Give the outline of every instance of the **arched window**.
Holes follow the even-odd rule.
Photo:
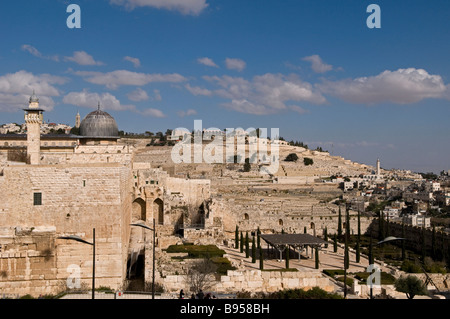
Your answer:
[[[244,220],[249,220],[249,216],[246,212],[244,215]]]
[[[283,226],[283,220],[281,219],[280,218],[278,222],[280,226]]]
[[[161,199],[157,198],[153,203],[153,212],[156,220],[159,225],[163,225],[164,223],[164,211],[163,202]]]

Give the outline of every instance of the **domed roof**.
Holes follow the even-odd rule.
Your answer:
[[[118,138],[118,127],[116,122],[112,116],[106,112],[98,109],[88,114],[81,122],[80,127],[80,135],[85,137],[96,138],[112,138],[110,137]]]

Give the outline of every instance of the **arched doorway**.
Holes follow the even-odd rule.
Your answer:
[[[163,201],[160,199],[158,198],[154,200],[153,205],[153,216],[155,217],[156,221],[159,225],[163,225],[164,223],[164,208]]]
[[[140,198],[138,198],[132,202],[132,222],[140,220],[142,221],[146,221],[146,204],[144,200]]]

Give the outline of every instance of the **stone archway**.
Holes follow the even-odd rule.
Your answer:
[[[146,221],[146,203],[142,198],[138,198],[134,200],[132,204],[132,220],[133,222],[141,220],[142,221]]]
[[[156,221],[159,225],[164,225],[164,205],[163,201],[159,198],[158,198],[153,201],[153,215]]]

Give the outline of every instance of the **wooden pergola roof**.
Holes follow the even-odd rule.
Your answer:
[[[307,234],[261,234],[260,237],[269,244],[277,248],[280,248],[284,246],[300,247],[307,246],[314,246],[312,247],[321,246],[327,244],[327,242],[317,237]]]

